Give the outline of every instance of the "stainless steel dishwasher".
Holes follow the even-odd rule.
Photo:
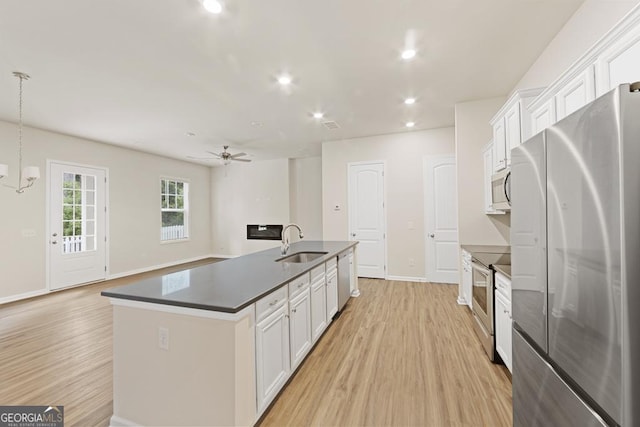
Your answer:
[[[338,266],[337,264],[338,281],[337,285],[338,289],[338,308],[341,312],[350,297],[351,282],[349,255],[349,251],[346,251],[338,255]]]

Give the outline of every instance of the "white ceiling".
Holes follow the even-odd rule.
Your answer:
[[[322,141],[408,131],[403,124],[410,120],[417,122],[414,130],[453,126],[455,102],[505,95],[510,91],[583,0],[226,0],[224,14],[214,16],[205,11],[198,0],[1,0],[0,5],[0,120],[17,122],[18,81],[11,73],[18,70],[32,75],[24,85],[24,120],[27,125],[186,160],[188,156],[205,156],[207,150],[219,152],[228,143],[232,152],[245,151],[257,158],[318,156]],[[310,115],[318,109],[341,128],[329,131]],[[410,62],[400,60],[400,50],[409,45],[416,47],[418,56]],[[286,92],[275,81],[281,72],[289,72],[294,82]],[[414,96],[419,100],[412,106],[403,105],[403,97]]]

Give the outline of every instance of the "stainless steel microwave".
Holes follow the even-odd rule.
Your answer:
[[[510,169],[504,169],[492,175],[491,182],[491,189],[492,207],[494,210],[511,211],[510,194],[510,181],[511,173]]]

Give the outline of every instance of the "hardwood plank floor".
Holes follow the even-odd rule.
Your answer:
[[[506,368],[489,362],[472,328],[472,318],[469,309],[456,304],[457,286],[437,284],[360,279],[361,296],[351,300],[338,321],[333,324],[263,419],[261,427],[292,425],[362,426],[510,426],[512,422],[511,383]]]
[[[360,279],[361,296],[351,300],[339,319],[333,323],[262,421],[262,426],[305,425],[353,426],[360,425],[427,426],[511,426],[511,385],[505,368],[489,363],[472,328],[472,319],[469,310],[456,304],[457,286]],[[98,295],[102,289],[123,285],[150,275],[164,273],[195,265],[191,264],[73,289],[28,300],[0,306],[0,405],[65,405],[66,426],[107,426],[112,412],[112,314],[108,299]]]

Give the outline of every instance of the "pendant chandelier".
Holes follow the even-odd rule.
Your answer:
[[[22,107],[23,81],[27,80],[31,77],[25,73],[19,72],[13,72],[13,75],[19,79],[19,106],[18,141],[18,167],[19,169],[18,182],[16,186],[4,185],[7,187],[14,188],[17,193],[21,194],[28,188],[32,187],[35,182],[40,176],[39,168],[35,166],[22,167],[23,161],[23,143],[22,138],[23,130]],[[0,164],[0,179],[7,177],[9,168],[7,164]]]

